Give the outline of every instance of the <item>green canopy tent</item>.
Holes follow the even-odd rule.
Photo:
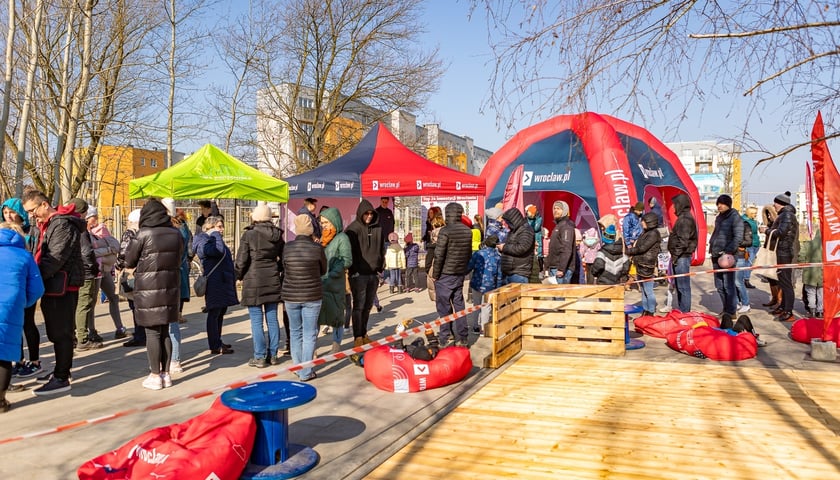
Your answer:
[[[151,175],[131,180],[129,186],[129,195],[131,199],[154,197],[180,199],[225,198],[286,203],[289,197],[288,190],[288,183],[264,173],[246,164],[211,144],[207,144],[180,162],[169,168]]]

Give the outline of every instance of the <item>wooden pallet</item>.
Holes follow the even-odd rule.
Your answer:
[[[534,284],[511,284],[489,293],[487,297],[492,306],[492,321],[486,326],[487,334],[492,340],[491,354],[484,361],[484,368],[498,368],[521,351],[595,354],[621,356],[625,353],[624,287],[619,286],[550,285]]]
[[[533,284],[524,284],[520,292],[520,314],[522,325],[522,349],[526,351],[615,355],[624,355],[625,347],[624,287],[619,286],[548,285]]]
[[[501,374],[369,474],[368,479],[411,478],[415,480],[497,478],[548,479],[778,479],[840,479],[840,404],[836,400],[840,379],[825,372],[731,366],[702,362],[694,364],[637,361],[591,356],[525,354]]]

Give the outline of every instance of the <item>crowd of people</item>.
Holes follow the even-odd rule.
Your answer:
[[[657,312],[656,280],[668,273],[687,274],[698,245],[698,230],[688,197],[682,193],[670,199],[673,215],[665,215],[657,198],[638,203],[621,219],[608,214],[582,233],[572,220],[569,203],[560,200],[553,202],[551,229],[534,204],[522,210],[497,205],[470,219],[460,202],[429,208],[421,247],[408,232],[400,244],[388,196],[376,208],[367,200],[360,201],[353,220],[345,229],[340,210],[324,206],[316,213],[318,199],[308,198],[294,219],[294,239],[288,242],[271,209],[263,204],[254,208],[235,255],[224,241],[225,221],[214,202],[202,201],[194,229],[172,199],[149,199],[141,209],[131,211],[122,237],[117,241],[100,220],[96,209],[80,198],[54,207],[43,193],[33,190],[3,203],[0,242],[9,266],[0,277],[6,285],[0,329],[0,411],[10,408],[5,396],[13,377],[37,377],[44,384],[32,392],[36,395],[50,395],[70,391],[74,352],[101,348],[103,340],[96,327],[93,312],[101,291],[107,302],[116,340],[129,336],[121,316],[117,292],[128,301],[134,328],[124,347],[146,347],[150,374],[141,381],[143,387],[157,391],[172,386],[172,374],[183,372],[180,351],[183,304],[191,299],[190,271],[194,256],[200,261],[205,300],[207,350],[213,355],[234,354],[232,345],[223,340],[223,323],[229,308],[240,304],[248,309],[254,350],[247,364],[260,369],[278,364],[285,353],[297,364],[313,359],[319,329],[332,334],[331,352],[340,352],[345,330],[352,332],[354,347],[369,343],[368,329],[371,309],[380,307],[377,290],[387,281],[392,294],[420,292],[421,251],[425,251],[426,285],[439,317],[463,310],[470,296],[474,305],[484,304],[486,293],[509,283],[585,284],[639,286],[644,316]],[[755,206],[739,214],[728,195],[720,195],[708,252],[715,270],[714,285],[723,305],[721,314],[731,318],[750,311],[749,289],[754,288],[749,271],[725,271],[732,266],[751,266],[761,245],[774,249],[780,264],[821,260],[820,233],[800,247],[799,227],[788,191],[763,208],[761,226]],[[781,269],[770,282],[771,300],[767,305],[777,321],[792,321],[795,296],[792,269]],[[481,333],[491,314],[485,306],[477,314],[443,325],[438,336],[439,345],[469,347],[469,333]],[[803,273],[803,299],[809,314],[822,315],[822,272],[814,266]],[[664,311],[673,308],[686,312],[692,309],[691,279],[686,276],[672,278]],[[35,304],[39,299],[47,336],[55,351],[54,368],[47,374],[39,357],[40,334],[35,323]],[[312,367],[295,372],[303,382],[318,377]]]

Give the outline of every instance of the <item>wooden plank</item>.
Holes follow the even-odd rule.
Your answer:
[[[840,381],[821,372],[741,367],[709,363],[673,364],[588,357],[527,354],[375,471],[369,478],[550,478],[601,478],[724,479],[753,480],[758,478],[813,479],[840,478],[840,403],[835,401]]]
[[[531,337],[522,337],[522,350],[530,352],[540,352],[563,353],[598,355],[621,356],[625,354],[625,342],[616,340],[605,342],[583,341],[572,338],[567,338],[563,341],[553,340],[536,339]]]
[[[600,340],[619,340],[624,341],[623,329],[604,329],[596,327],[574,327],[556,328],[544,325],[540,326],[523,325],[522,333],[523,337],[550,339],[551,338],[570,338]]]
[[[585,299],[571,298],[544,298],[522,297],[520,304],[522,309],[534,309],[560,311],[582,311],[609,312],[617,312],[624,313],[624,304],[621,300],[589,298]]]
[[[583,285],[555,285],[533,284],[522,284],[521,289],[521,296],[526,297],[542,296],[551,297],[571,297],[580,298],[591,297],[620,299],[624,300],[625,292],[623,286],[605,286]]]
[[[576,326],[616,328],[622,330],[622,336],[625,326],[624,315],[621,313],[614,313],[609,315],[589,314],[576,313],[574,314],[565,314],[522,311],[522,320],[523,326],[539,324],[545,326]]]

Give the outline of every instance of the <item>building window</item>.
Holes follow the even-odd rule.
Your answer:
[[[154,168],[155,168],[159,165],[157,165],[157,160],[155,159],[150,159],[150,166]]]
[[[145,159],[144,157],[140,157],[139,160],[139,165],[141,166],[145,166]]]
[[[297,101],[299,107],[307,108],[311,109],[314,108],[314,99],[309,98],[299,97]]]

